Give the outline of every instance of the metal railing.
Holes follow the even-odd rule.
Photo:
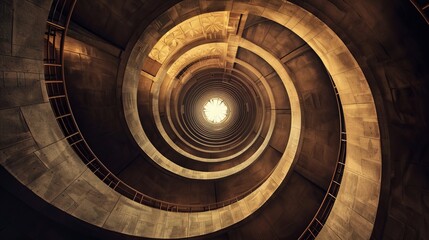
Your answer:
[[[341,184],[341,180],[344,172],[346,155],[346,147],[347,141],[343,116],[343,111],[341,103],[337,89],[333,81],[331,76],[329,75],[336,95],[340,118],[340,129],[341,133],[340,139],[341,139],[336,169],[333,175],[327,192],[321,205],[310,223],[299,238],[299,239],[306,240],[315,239],[320,232],[324,225],[331,211],[335,201]],[[410,1],[418,11],[422,17],[423,17],[427,24],[429,24],[429,0],[410,0]]]
[[[55,116],[58,123],[69,144],[87,167],[106,184],[113,189],[124,196],[136,202],[167,211],[188,212],[195,212],[208,211],[226,206],[238,201],[252,192],[269,177],[271,173],[252,188],[241,194],[231,199],[209,204],[193,205],[188,205],[178,204],[160,200],[146,195],[127,185],[106,168],[90,148],[80,131],[73,115],[68,98],[65,81],[64,68],[64,60],[63,55],[65,38],[72,13],[77,0],[54,0],[51,7],[47,22],[45,36],[44,64],[45,82],[49,100]]]
[[[345,166],[346,153],[347,135],[346,137],[344,118],[342,106],[338,91],[336,87],[330,74],[328,73],[335,93],[339,115],[340,123],[340,136],[339,149],[338,153],[337,158],[336,168],[331,179],[328,189],[320,206],[318,210],[313,218],[310,223],[298,239],[302,240],[308,240],[315,239],[320,232],[324,225],[331,211],[337,196],[340,187]]]
[[[63,52],[65,38],[73,9],[77,0],[68,1],[66,0],[54,0],[49,15],[47,22],[45,36],[45,53],[44,58],[45,82],[49,100],[55,115],[56,119],[62,130],[69,144],[85,164],[105,183],[110,187],[122,195],[136,202],[167,211],[188,212],[196,212],[207,211],[223,207],[238,201],[252,192],[264,182],[271,174],[269,174],[252,188],[234,198],[223,201],[210,204],[196,205],[186,205],[173,203],[160,200],[146,195],[127,185],[107,169],[92,151],[80,132],[74,117],[68,100],[64,74],[64,63]],[[327,192],[321,205],[315,216],[299,239],[314,239],[323,227],[335,201],[340,185],[344,169],[346,148],[346,136],[344,129],[343,114],[339,97],[334,84],[333,85],[337,95],[337,99],[341,122],[341,135],[340,148],[337,165]]]
[[[425,20],[428,25],[429,23],[429,0],[410,0],[410,1],[418,11],[420,14]]]

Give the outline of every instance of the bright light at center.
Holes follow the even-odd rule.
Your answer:
[[[204,113],[206,118],[209,122],[217,124],[217,123],[221,123],[226,117],[228,112],[228,108],[222,99],[218,98],[211,98],[204,106]]]

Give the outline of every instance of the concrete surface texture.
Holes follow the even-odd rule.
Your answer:
[[[247,1],[243,0],[127,1],[76,1],[63,49],[63,68],[66,96],[74,118],[85,141],[110,174],[103,176],[81,158],[82,154],[70,140],[74,137],[62,131],[49,90],[45,57],[46,20],[58,1],[2,0],[0,4],[0,179],[1,192],[0,239],[165,239],[178,238],[215,239],[295,239],[305,236],[322,239],[429,239],[428,150],[428,126],[429,26],[410,1],[293,0]],[[204,103],[212,97],[224,98],[231,111],[226,120],[218,124],[208,124],[203,115]],[[137,193],[131,197],[117,188],[121,183]],[[328,201],[332,201],[325,218],[320,211]],[[151,198],[152,202],[141,201],[143,195]],[[108,181],[113,175],[122,182]]]

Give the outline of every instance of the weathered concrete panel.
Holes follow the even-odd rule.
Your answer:
[[[120,197],[118,202],[102,227],[112,230],[130,234],[134,234],[137,223],[140,215],[150,214],[145,207],[135,202],[129,201],[123,197]],[[151,221],[155,224],[158,220],[154,217]]]
[[[3,166],[17,178],[22,184],[26,185],[32,182],[46,172],[47,168],[34,154],[32,154],[26,157],[15,159],[14,158],[10,159],[3,164]]]
[[[119,198],[119,194],[106,185],[98,178],[88,170],[74,182],[51,203],[74,216],[91,223],[100,226],[104,223]]]
[[[23,116],[19,108],[13,108],[11,109],[0,110],[0,137],[0,164],[10,161],[17,160],[25,157],[33,153],[38,147],[33,138],[27,126]]]
[[[35,59],[41,59],[41,53],[43,49],[43,38],[35,38],[34,35],[39,36],[44,33],[46,27],[42,24],[38,24],[45,21],[48,13],[48,9],[42,8],[28,1],[14,1],[14,9],[20,9],[20,11],[14,11],[13,22],[13,34],[12,55],[26,58]],[[45,0],[43,4],[49,3],[50,2]]]
[[[63,139],[35,152],[36,156],[49,168],[53,168],[57,165],[69,159],[78,158],[74,151],[70,146],[67,140]]]
[[[369,239],[371,231],[367,231],[370,233],[363,233],[368,230],[365,228],[358,228],[355,224],[352,219],[354,215],[353,210],[347,207],[340,202],[336,201],[331,213],[325,225],[328,226],[342,239]],[[369,236],[366,238],[359,235],[360,234],[366,234]],[[371,223],[367,222],[367,227]]]
[[[324,226],[321,231],[318,235],[317,239],[337,240],[341,240],[341,238],[328,226]]]
[[[6,109],[0,111],[0,119],[1,123],[0,128],[0,136],[1,134],[0,143],[0,150],[18,142],[31,138],[31,134],[27,126],[24,118],[19,108],[14,108],[12,109]]]
[[[2,108],[13,107],[38,103],[43,102],[42,89],[41,91],[42,86],[41,77],[43,77],[41,73],[35,72],[28,72],[6,71],[0,71],[0,94],[3,96],[0,100],[0,109]],[[35,64],[41,64],[39,61]]]
[[[359,177],[358,182],[356,193],[356,197],[353,208],[354,211],[370,222],[374,222],[375,221],[377,206],[378,208],[378,197],[377,195],[380,191],[380,185],[376,183],[379,181],[372,181],[367,179],[363,177]]]
[[[56,121],[50,105],[49,103],[40,104],[23,107],[21,108],[25,119],[32,134],[39,147],[44,147],[57,141],[64,137]]]
[[[28,185],[29,188],[38,195],[50,203],[54,199],[60,194],[77,178],[83,173],[86,167],[79,159],[74,158],[66,160],[45,172],[45,173]]]
[[[6,161],[23,158],[31,154],[39,148],[34,139],[30,137],[24,140],[14,143],[8,147],[4,148],[5,149],[0,150],[0,164],[2,164],[6,162]]]

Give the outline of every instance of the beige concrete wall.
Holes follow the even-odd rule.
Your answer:
[[[162,211],[138,204],[121,196],[103,183],[86,168],[65,142],[44,94],[43,79],[42,50],[44,23],[49,7],[49,2],[14,1],[13,3],[2,2],[2,25],[10,34],[2,35],[2,42],[1,68],[4,85],[1,89],[1,164],[23,184],[48,202],[68,213],[92,224],[115,231],[132,235],[163,238],[195,236],[219,230],[240,221],[248,216],[265,202],[282,182],[295,156],[297,145],[288,146],[283,158],[270,179],[257,190],[241,201],[221,209],[200,213],[178,213]],[[288,2],[282,4],[281,8],[271,9],[269,5],[265,7],[251,6],[237,2],[232,5],[223,6],[225,10],[246,11],[272,19],[289,28],[303,38],[317,53],[333,76],[343,102],[348,140],[348,148],[344,181],[330,217],[320,238],[338,236],[343,239],[358,237],[367,239],[371,234],[378,202],[380,182],[381,160],[380,139],[375,108],[368,85],[362,72],[348,49],[335,33],[309,13]],[[124,84],[124,104],[126,112],[134,103],[131,90],[134,85]],[[130,82],[137,83],[140,72],[134,68],[139,66],[131,64],[127,69],[130,74]],[[294,122],[290,138],[292,143],[299,141],[299,124]],[[212,1],[201,1],[202,11],[211,11]],[[131,56],[141,60],[141,52]],[[140,47],[145,44],[140,42],[136,47]],[[32,19],[28,17],[29,13],[34,15]],[[291,104],[300,104],[291,100]]]

